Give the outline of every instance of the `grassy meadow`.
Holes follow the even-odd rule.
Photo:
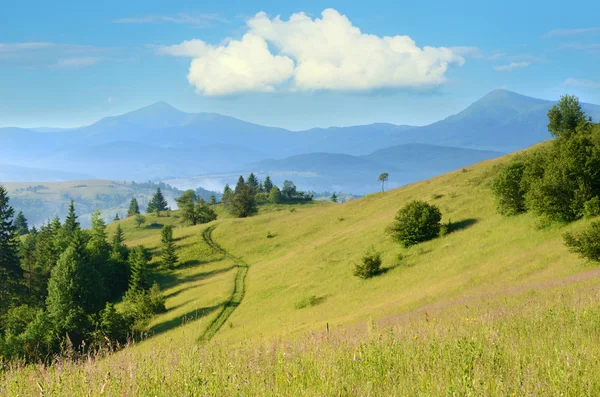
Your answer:
[[[146,224],[138,229],[131,218],[120,221],[129,246],[141,244],[153,250],[153,263],[158,266],[161,224],[173,224],[180,264],[173,272],[157,270],[156,276],[167,299],[167,312],[153,318],[144,339],[106,357],[85,357],[76,361],[60,360],[50,367],[11,364],[0,375],[0,395],[214,396],[247,395],[368,396],[535,396],[600,395],[600,269],[568,252],[561,241],[563,232],[582,229],[590,220],[564,225],[544,226],[530,213],[510,218],[498,216],[488,183],[508,156],[394,190],[341,204],[322,202],[303,205],[263,206],[258,216],[246,219],[229,218],[219,207],[219,219],[206,225],[183,227],[176,211],[170,217],[148,215]],[[417,198],[438,205],[453,231],[446,236],[404,250],[385,233],[400,206]],[[370,245],[383,253],[383,274],[365,281],[352,275],[353,267]],[[242,266],[248,273],[239,277]]]

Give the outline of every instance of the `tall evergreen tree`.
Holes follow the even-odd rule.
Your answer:
[[[266,177],[263,183],[263,188],[265,193],[270,193],[274,185],[273,184],[269,176],[266,176]]]
[[[156,192],[152,199],[148,205],[147,209],[147,213],[151,213],[155,212],[159,217],[161,211],[167,210],[168,204],[161,191],[160,186]]]
[[[108,277],[110,281],[109,292],[109,298],[113,299],[118,297],[127,290],[130,274],[130,270],[127,261],[129,254],[129,250],[124,244],[125,238],[124,233],[120,224],[118,224],[112,239],[111,250],[108,262],[109,273]]]
[[[140,213],[138,202],[136,198],[134,197],[133,197],[130,202],[130,205],[127,213],[127,217],[135,216],[135,215]]]
[[[28,223],[22,211],[19,211],[19,212],[15,220],[15,224],[16,230],[19,235],[24,235],[28,233],[29,233]]]
[[[335,203],[339,202],[338,201],[337,196],[335,193],[336,192],[334,192],[331,197],[331,201]]]
[[[74,200],[71,200],[70,202],[68,215],[63,226],[65,231],[66,237],[70,239],[76,231],[80,229],[80,225],[78,221],[77,222],[78,217],[75,212]]]
[[[13,220],[14,210],[9,204],[9,197],[5,188],[0,184],[0,288],[0,316],[4,315],[10,306],[20,301],[23,297],[23,271],[20,264],[19,255],[19,242]]]
[[[209,202],[211,206],[216,204],[217,203],[216,196],[213,194],[211,194],[209,201]]]
[[[236,186],[234,190],[234,193],[236,193],[244,186],[246,186],[245,180],[244,180],[243,176],[240,176],[238,179]]]
[[[222,202],[225,209],[229,209],[234,194],[232,190],[228,184],[226,184],[224,190],[222,198]]]
[[[114,221],[119,221],[120,219],[119,213],[116,213],[114,219]]]
[[[161,234],[161,254],[163,265],[169,269],[174,269],[178,261],[175,245],[173,237],[173,228],[169,225],[164,225]]]
[[[125,237],[124,234],[123,230],[120,224],[118,224],[112,239],[112,251],[116,251],[121,252],[124,246]]]
[[[131,270],[131,274],[129,282],[129,289],[132,291],[146,290],[149,286],[149,268],[148,263],[151,258],[151,256],[148,250],[142,246],[137,246],[132,249],[129,255],[129,262]]]
[[[81,231],[76,231],[70,245],[62,254],[52,272],[48,287],[47,309],[59,336],[64,337],[66,333],[77,347],[91,329],[88,315],[97,312],[104,306],[103,287],[100,275],[90,263],[85,245],[86,240]]]
[[[250,174],[247,180],[247,185],[251,187],[254,193],[256,193],[258,192],[259,182],[257,178],[254,174],[255,173],[250,173]]]

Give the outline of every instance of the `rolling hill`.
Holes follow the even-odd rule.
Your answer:
[[[506,218],[496,213],[489,181],[512,156],[505,156],[394,190],[341,204],[321,203],[294,206],[294,211],[283,205],[262,207],[258,216],[245,219],[231,219],[219,209],[219,219],[207,225],[182,227],[176,213],[169,217],[149,216],[149,224],[173,224],[181,266],[157,277],[167,298],[167,311],[151,321],[149,338],[108,357],[63,363],[49,369],[41,366],[11,368],[0,375],[0,387],[9,394],[31,395],[43,390],[46,395],[122,394],[147,395],[170,395],[179,393],[215,395],[347,395],[546,395],[558,390],[570,395],[595,395],[600,390],[597,334],[600,315],[600,272],[571,253],[562,243],[563,232],[583,229],[590,221],[540,227],[537,219],[529,214]],[[441,208],[444,223],[450,220],[456,226],[450,234],[405,250],[385,234],[399,207],[414,199],[428,200]],[[370,245],[382,253],[384,273],[365,281],[352,276],[352,267]],[[160,229],[136,227],[131,219],[120,221],[129,245],[143,244],[157,254],[160,244]],[[209,343],[197,342],[225,313],[229,313]],[[247,277],[239,279],[240,268],[246,268]],[[241,298],[233,299],[241,282]],[[158,266],[158,253],[152,261]]]
[[[266,159],[280,160],[287,157],[310,153],[328,153],[362,156],[393,146],[416,143],[510,153],[550,138],[546,126],[546,114],[553,102],[528,97],[502,90],[496,90],[489,93],[463,111],[431,125],[419,127],[399,126],[384,123],[361,126],[318,128],[302,131],[290,131],[280,128],[262,126],[218,114],[182,112],[165,103],[158,103],[122,115],[105,118],[89,126],[68,130],[44,128],[38,131],[14,128],[0,128],[0,157],[5,164],[69,172],[73,170],[99,178],[138,179],[163,179],[169,177],[188,177],[215,172],[226,172],[244,169],[247,164]],[[600,119],[600,105],[583,104],[584,110],[595,119]],[[127,156],[115,155],[115,150],[119,153],[126,152]],[[370,172],[365,162],[366,167],[359,172]],[[419,169],[427,164],[417,163]]]

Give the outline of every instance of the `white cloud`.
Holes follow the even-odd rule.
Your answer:
[[[481,49],[477,47],[465,46],[460,46],[458,47],[451,47],[452,50],[457,54],[466,58],[479,59],[490,61],[497,60],[507,56],[506,54],[501,52],[494,52],[489,55],[485,55]]]
[[[567,86],[571,86],[587,88],[600,89],[600,82],[589,80],[581,79],[569,78],[563,82],[563,85]]]
[[[525,68],[531,65],[531,62],[521,61],[523,62],[512,62],[506,65],[494,66],[494,70],[501,72],[510,72],[519,69]]]
[[[123,24],[136,24],[159,23],[174,23],[179,24],[202,25],[208,25],[212,22],[227,22],[227,20],[221,18],[214,14],[206,14],[192,15],[184,13],[180,13],[173,16],[165,15],[156,15],[137,17],[129,17],[116,19],[112,22]]]
[[[363,33],[344,16],[333,9],[323,10],[322,17],[313,19],[302,13],[293,14],[287,22],[278,17],[271,19],[262,11],[247,21],[248,31],[241,40],[230,40],[218,46],[212,46],[200,40],[191,40],[175,46],[159,47],[158,54],[193,57],[188,79],[198,92],[207,95],[223,95],[251,91],[271,91],[282,88],[296,90],[371,90],[381,88],[414,88],[440,85],[446,81],[446,72],[451,64],[463,65],[465,60],[458,52],[446,47],[420,47],[408,36],[381,37]]]
[[[168,46],[163,46],[157,47],[157,53],[160,55],[164,55],[180,57],[184,57],[197,58],[205,56],[214,48],[203,41],[196,39],[185,41],[180,44]]]
[[[55,68],[81,68],[91,66],[96,64],[102,61],[102,58],[96,57],[75,57],[71,58],[59,59],[55,65],[52,66]]]
[[[559,37],[572,36],[576,36],[596,33],[600,33],[600,27],[592,27],[588,28],[564,29],[554,29],[543,35],[542,37],[546,38]]]
[[[45,42],[25,42],[21,43],[0,43],[0,53],[16,52],[21,51],[27,51],[36,50],[44,48],[53,47],[57,45],[55,43]]]

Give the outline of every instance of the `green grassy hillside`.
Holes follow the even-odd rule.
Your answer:
[[[563,232],[580,229],[590,221],[541,228],[537,219],[529,214],[508,218],[497,215],[488,183],[510,155],[392,191],[370,195],[344,204],[316,203],[307,205],[263,207],[259,215],[248,219],[233,219],[220,212],[218,221],[192,227],[181,227],[177,213],[170,217],[149,216],[146,228],[136,228],[130,219],[121,221],[129,245],[142,244],[150,248],[157,259],[161,224],[174,224],[181,265],[173,273],[159,273],[158,279],[167,297],[167,312],[151,321],[148,338],[104,359],[89,359],[80,364],[62,363],[48,370],[37,367],[15,368],[3,374],[0,388],[12,394],[29,395],[44,390],[45,395],[336,395],[597,395],[600,391],[600,343],[600,271],[567,251],[562,242]],[[454,223],[455,231],[444,237],[406,249],[391,240],[385,231],[402,205],[417,198],[439,205],[445,220]],[[385,273],[365,281],[352,275],[353,266],[370,245],[383,252]],[[240,280],[240,268],[247,266],[247,274]]]

